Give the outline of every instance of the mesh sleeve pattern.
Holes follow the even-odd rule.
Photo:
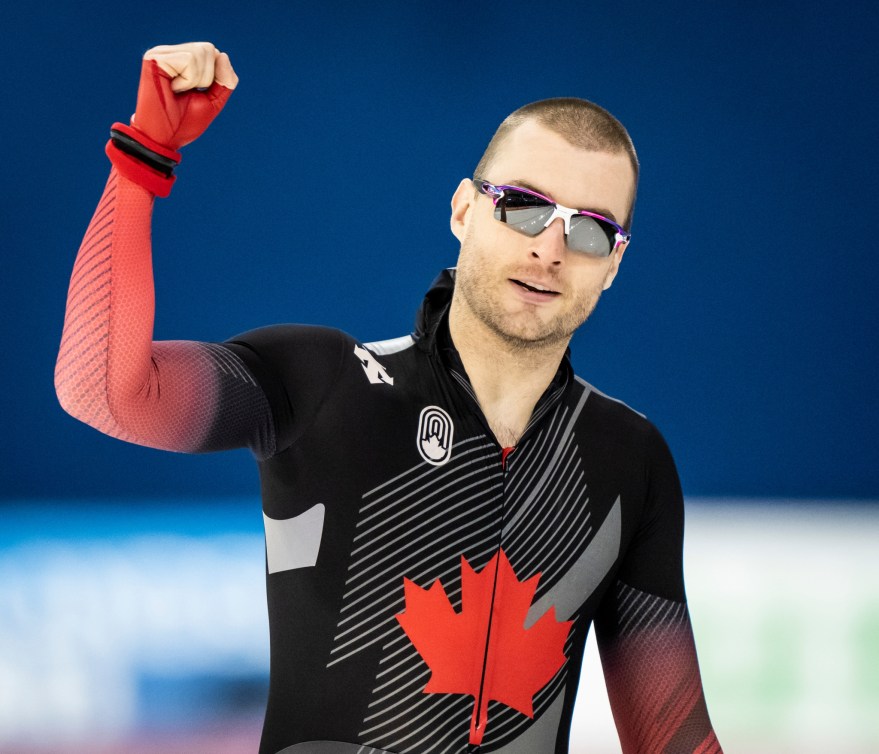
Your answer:
[[[153,199],[150,193],[118,174],[114,168],[79,250],[69,286],[64,329],[55,371],[56,391],[63,408],[75,417],[106,434],[141,445],[183,452],[200,452],[247,446],[263,458],[275,452],[272,414],[264,393],[239,357],[221,344],[180,341],[152,342],[154,299],[150,242],[150,227]]]
[[[618,581],[596,623],[597,638],[609,697],[623,752],[627,754],[723,754],[709,718],[702,686],[691,625],[686,603],[667,599],[643,592]]]

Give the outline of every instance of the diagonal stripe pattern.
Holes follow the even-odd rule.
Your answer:
[[[720,747],[709,721],[703,693],[688,611],[686,603],[667,599],[635,589],[622,582],[617,582],[613,596],[615,612],[613,620],[608,626],[603,621],[598,636],[607,685],[624,751],[637,751],[646,754],[660,754],[666,751],[691,751],[703,754],[720,754]]]
[[[425,588],[439,578],[454,609],[461,610],[461,554],[476,570],[481,570],[502,544],[520,580],[541,573],[535,601],[561,582],[594,536],[587,486],[573,430],[590,391],[584,387],[578,403],[558,404],[543,420],[541,429],[528,436],[508,458],[506,475],[501,467],[498,446],[486,435],[468,438],[457,443],[448,466],[436,467],[420,464],[363,495],[341,613],[328,667],[344,661],[369,647],[381,646],[382,654],[371,701],[360,734],[365,745],[394,751],[457,752],[467,739],[474,699],[461,695],[422,693],[431,672],[393,617],[404,608],[403,576]],[[490,748],[515,739],[532,724],[532,719],[498,702],[492,701],[483,745]],[[535,719],[562,693],[567,677],[567,662],[534,698]],[[566,657],[581,639],[575,622],[565,645]],[[556,618],[577,620],[577,613]]]

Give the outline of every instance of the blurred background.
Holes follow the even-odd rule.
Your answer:
[[[648,415],[661,428],[676,457],[688,502],[687,585],[711,717],[727,752],[874,752],[879,750],[879,401],[876,396],[879,269],[870,235],[877,216],[877,6],[873,3],[646,2],[537,4],[216,2],[112,7],[89,1],[0,7],[4,145],[2,335],[11,350],[3,374],[0,485],[0,752],[255,752],[268,677],[263,552],[256,468],[246,451],[194,458],[139,448],[101,436],[63,414],[53,394],[52,375],[72,260],[109,172],[103,149],[110,124],[133,112],[142,52],[156,44],[208,39],[230,54],[242,85],[204,137],[186,149],[172,197],[157,202],[154,229],[158,339],[222,340],[261,324],[291,321],[336,325],[366,342],[406,333],[426,285],[457,253],[448,225],[448,200],[461,177],[468,176],[501,118],[523,103],[551,96],[580,95],[604,105],[630,129],[643,165],[633,239],[617,281],[572,345],[575,367],[591,383]],[[618,752],[597,656],[588,654],[572,739],[574,754]]]

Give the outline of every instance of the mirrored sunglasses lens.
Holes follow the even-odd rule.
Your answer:
[[[615,229],[611,226],[586,215],[578,215],[571,219],[570,231],[567,241],[568,248],[594,256],[605,257],[611,253],[615,242]]]
[[[494,217],[517,231],[530,236],[534,236],[540,233],[554,210],[554,206],[539,198],[520,192],[506,190],[504,196],[497,201],[494,212]]]

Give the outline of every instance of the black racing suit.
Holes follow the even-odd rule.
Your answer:
[[[76,261],[56,379],[65,409],[109,434],[146,445],[193,452],[249,445],[259,461],[265,522],[272,675],[260,754],[458,753],[472,751],[536,754],[565,751],[587,633],[594,622],[615,720],[625,752],[720,752],[706,709],[685,599],[682,572],[683,505],[673,459],[659,433],[644,417],[578,378],[565,358],[515,449],[502,449],[490,431],[448,333],[447,313],[454,282],[453,272],[443,272],[425,298],[414,335],[365,346],[336,329],[294,325],[265,327],[221,344],[170,342],[145,344],[139,308],[152,302],[151,278],[140,233],[149,223],[150,196],[114,172]]]

